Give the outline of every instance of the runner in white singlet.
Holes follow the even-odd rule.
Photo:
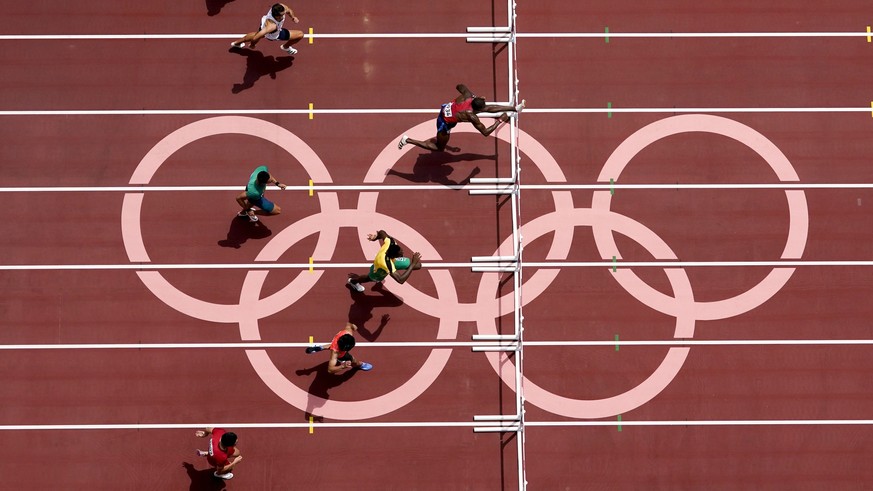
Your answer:
[[[258,41],[264,38],[273,41],[285,41],[280,47],[289,54],[294,55],[298,51],[292,46],[304,38],[303,32],[299,30],[290,30],[283,28],[284,21],[288,15],[294,23],[298,23],[299,19],[295,16],[293,12],[287,5],[280,3],[276,3],[271,8],[261,19],[259,31],[251,32],[239,39],[231,43],[231,49],[237,49],[244,48],[248,42],[250,48],[254,48]]]

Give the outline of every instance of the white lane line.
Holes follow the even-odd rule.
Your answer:
[[[666,190],[687,189],[810,189],[868,189],[873,188],[873,183],[782,183],[707,183],[643,184],[544,184],[540,185],[524,184],[518,186],[523,190],[599,190],[642,189],[653,190],[662,189]]]
[[[868,37],[870,32],[864,31],[842,31],[818,32],[802,31],[766,32],[601,32],[515,32],[515,38],[581,38],[602,39],[606,37],[613,38],[809,38]],[[176,40],[237,39],[244,34],[198,33],[182,33],[146,34],[8,34],[0,35],[0,40],[14,41],[73,40]],[[483,37],[485,33],[454,32],[432,33],[324,33],[320,32],[316,34],[304,34],[305,39],[420,39],[424,38],[449,39],[461,39]],[[489,33],[488,37],[496,36],[510,38],[508,33]]]
[[[192,429],[207,427],[216,427],[240,429],[269,429],[292,428],[307,429],[313,426],[319,428],[351,428],[362,429],[415,427],[420,428],[440,428],[509,427],[511,422],[491,421],[432,422],[419,421],[415,422],[339,422],[301,423],[246,423],[234,422],[103,424],[44,424],[0,425],[0,431],[40,431],[75,430],[84,431],[107,430],[147,430]],[[525,427],[562,427],[629,426],[650,427],[673,426],[846,426],[873,425],[873,420],[866,419],[852,420],[817,420],[813,419],[751,420],[637,420],[606,421],[600,420],[543,421],[532,421],[526,418]]]
[[[780,420],[687,420],[671,421],[667,420],[653,421],[636,421],[623,419],[619,421],[543,421],[537,422],[526,421],[525,426],[542,427],[550,426],[555,427],[584,426],[705,426],[820,426],[843,425],[873,425],[873,420],[794,420],[790,419]]]
[[[614,107],[606,108],[525,108],[523,113],[544,113],[548,114],[565,113],[571,114],[576,113],[668,113],[834,113],[871,112],[870,106],[864,107],[743,107],[704,107],[682,108],[673,107],[657,108],[618,108]]]
[[[245,35],[245,33],[233,34],[224,34],[218,33],[206,34],[187,33],[183,34],[44,34],[12,34],[0,35],[0,40],[14,41],[65,40],[189,40],[218,39],[235,40]],[[473,36],[469,33],[456,33],[330,33],[304,34],[304,39],[402,39],[428,38],[447,39],[458,38],[462,39]]]
[[[660,340],[614,341],[581,340],[523,341],[524,347],[551,347],[560,346],[591,347],[638,346],[655,347],[692,346],[696,347],[709,346],[864,346],[873,345],[873,339],[785,339],[711,340]],[[167,350],[184,349],[297,349],[309,347],[313,343],[253,342],[229,342],[225,343],[81,343],[59,344],[0,344],[0,351],[61,350],[116,350],[163,349]],[[504,341],[437,341],[415,342],[375,342],[361,343],[359,347],[372,348],[450,348],[497,347],[514,345],[516,341],[506,340]],[[326,344],[328,340],[314,344]]]
[[[800,31],[770,32],[614,32],[610,30],[609,32],[580,32],[576,33],[568,32],[563,33],[551,32],[516,32],[516,38],[592,38],[596,39],[611,38],[809,38],[832,37],[865,37],[870,34],[866,31],[843,31],[821,32]]]
[[[437,109],[429,108],[427,109],[322,109],[317,110],[301,109],[196,109],[192,110],[184,109],[177,109],[129,110],[125,109],[117,110],[16,110],[0,111],[0,116],[97,116],[120,115],[222,115],[231,114],[254,115],[297,114],[303,115],[316,114],[339,114],[343,115],[356,114],[436,114]]]
[[[452,422],[368,422],[364,423],[346,422],[288,423],[180,423],[101,424],[44,424],[22,425],[0,425],[0,431],[83,430],[145,430],[180,429],[214,427],[241,429],[290,428],[302,428],[307,429],[311,426],[318,428],[400,428],[404,427],[439,428],[457,427],[466,428],[484,426],[497,426],[500,422]]]
[[[266,115],[328,115],[423,114],[430,115],[435,114],[434,108],[418,109],[402,109],[393,108],[389,109],[205,109],[141,109],[99,110],[1,110],[0,116],[110,116],[133,115]],[[854,113],[858,112],[871,113],[871,106],[856,107],[709,107],[679,108],[675,107],[653,108],[525,108],[524,114],[599,114],[638,113],[643,114],[652,113],[665,114],[680,113]]]
[[[167,264],[145,263],[101,264],[28,264],[0,265],[0,271],[98,271],[121,270],[149,271],[160,270],[277,270],[282,269],[315,270],[349,268],[367,268],[372,263],[332,263],[307,262],[305,263],[263,263]],[[583,262],[564,261],[532,262],[525,261],[520,265],[525,268],[622,268],[643,267],[666,268],[703,267],[762,267],[779,268],[814,267],[866,267],[873,266],[873,260],[834,260],[830,261],[808,260],[746,261],[624,261],[603,260]],[[476,268],[482,272],[501,272],[486,270],[488,268],[503,268],[516,264],[511,262],[494,261],[490,262],[435,262],[422,263],[423,268],[439,269],[446,268]]]
[[[779,183],[681,183],[655,184],[566,184],[562,183],[546,184],[521,184],[517,186],[522,190],[666,190],[689,189],[716,190],[745,189],[873,189],[873,183],[810,183],[783,182]],[[68,186],[46,187],[25,186],[19,187],[0,187],[0,193],[19,193],[116,192],[183,192],[238,191],[242,189],[240,185],[222,186],[143,186]],[[412,184],[408,185],[348,185],[315,184],[311,185],[288,185],[284,191],[310,191],[318,192],[339,191],[410,191],[433,190],[481,190],[510,189],[514,187],[497,184],[435,185]]]
[[[676,268],[689,267],[803,267],[868,266],[873,266],[873,261],[867,260],[789,260],[767,261],[643,261],[638,262],[617,260],[617,262],[607,261],[574,262],[568,261],[533,262],[526,261],[522,263],[524,267],[533,268],[580,267],[610,267],[615,266],[619,268],[642,267]],[[439,267],[434,263],[429,263],[434,267]]]
[[[248,342],[230,342],[226,343],[104,343],[72,344],[36,344],[0,345],[0,351],[37,350],[116,350],[139,349],[244,349],[305,348],[310,346],[314,343]],[[380,342],[362,343],[358,346],[375,347],[416,347],[439,348],[469,348],[475,346],[501,346],[499,342],[449,341],[432,341],[428,342]],[[314,344],[329,344],[330,340],[328,339]],[[613,340],[612,345],[616,344]]]

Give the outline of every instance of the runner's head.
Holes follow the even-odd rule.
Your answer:
[[[396,243],[392,243],[388,248],[386,252],[386,257],[390,259],[395,259],[403,255],[403,251],[401,247]]]
[[[337,340],[337,344],[341,352],[342,351],[348,351],[355,347],[355,339],[352,335],[347,333],[343,335]]]
[[[235,445],[237,441],[237,435],[232,432],[226,432],[221,436],[220,441],[221,445],[225,447],[229,447]]]
[[[285,11],[285,9],[284,5],[280,3],[275,3],[271,8],[271,15],[275,18],[279,19],[278,18],[284,15]]]
[[[270,179],[270,175],[269,173],[265,171],[260,171],[257,176],[257,180],[260,184],[264,184],[264,185],[268,183]]]
[[[485,98],[481,97],[475,97],[472,102],[472,107],[474,111],[483,111],[486,105],[486,101]]]

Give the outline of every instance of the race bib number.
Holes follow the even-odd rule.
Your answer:
[[[450,118],[452,117],[452,113],[451,104],[445,104],[442,109],[443,117],[446,118]]]

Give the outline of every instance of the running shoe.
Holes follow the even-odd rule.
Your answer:
[[[369,371],[373,369],[373,365],[369,363],[363,361],[359,369],[363,371]]]
[[[231,44],[231,48],[240,49],[245,47],[245,43],[244,42],[240,42],[239,44],[232,42]]]
[[[307,355],[308,354],[313,354],[311,353],[319,352],[323,350],[323,346],[314,346],[310,347],[307,347],[305,351]]]
[[[362,292],[366,291],[364,286],[360,284],[355,282],[350,278],[347,282],[348,285],[356,291],[358,292]]]
[[[234,475],[230,472],[223,474],[218,474],[218,472],[214,472],[213,475],[218,478],[225,479],[223,480],[228,480],[232,479]]]
[[[296,55],[298,52],[298,50],[293,47],[288,46],[290,47],[286,48],[281,48],[289,54],[292,55]]]

